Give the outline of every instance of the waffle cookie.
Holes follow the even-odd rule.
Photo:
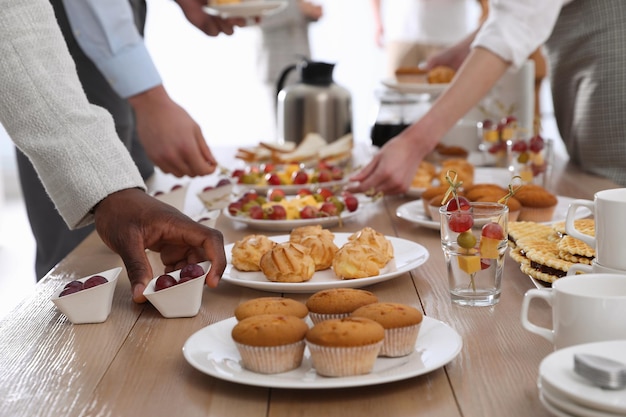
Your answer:
[[[546,282],[551,283],[558,279],[567,275],[567,272],[573,263],[559,257],[558,243],[546,239],[528,238],[517,240],[517,246],[528,260],[520,263],[520,268],[523,273],[527,274],[536,279]]]
[[[509,245],[511,248],[515,248],[518,240],[531,237],[537,239],[556,240],[553,236],[555,233],[549,225],[528,221],[517,221],[515,222],[509,222],[508,227],[508,233]]]
[[[590,265],[595,257],[595,250],[584,242],[571,236],[567,235],[561,238],[557,245],[559,252],[559,257],[570,262],[579,263]]]
[[[594,219],[590,218],[586,218],[584,219],[578,219],[574,220],[574,225],[576,229],[580,232],[591,236],[595,236],[595,223]],[[562,236],[565,236],[567,233],[565,227],[565,221],[561,221],[553,224],[552,226],[554,230]]]

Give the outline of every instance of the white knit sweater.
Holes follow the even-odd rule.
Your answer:
[[[122,189],[145,186],[129,154],[116,134],[111,116],[104,110],[88,103],[77,76],[75,67],[66,47],[50,4],[45,0],[0,0],[0,120],[17,147],[29,157],[57,208],[70,228],[76,228],[94,221],[89,211],[109,194]]]

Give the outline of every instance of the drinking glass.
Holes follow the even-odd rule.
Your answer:
[[[450,294],[452,302],[460,305],[471,306],[490,306],[498,303],[501,292],[501,282],[507,245],[508,225],[508,208],[505,204],[482,202],[464,202],[457,200],[461,209],[449,210],[450,204],[440,208],[441,230],[441,242],[447,267]]]

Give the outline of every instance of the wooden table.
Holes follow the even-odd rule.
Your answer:
[[[540,361],[553,350],[547,341],[524,330],[520,323],[520,308],[524,293],[534,285],[509,257],[506,262],[500,303],[492,307],[462,307],[451,304],[438,231],[412,224],[395,217],[396,208],[411,199],[387,196],[381,203],[367,209],[361,217],[332,230],[339,232],[354,232],[367,225],[385,234],[418,242],[429,250],[430,258],[425,264],[395,279],[367,287],[382,300],[406,303],[422,309],[425,315],[447,323],[462,335],[463,347],[459,355],[447,365],[428,374],[396,382],[365,387],[319,390],[278,389],[249,386],[223,381],[201,373],[187,363],[182,354],[183,343],[196,331],[208,325],[232,316],[235,306],[244,300],[272,294],[223,283],[214,291],[206,288],[200,313],[193,318],[165,319],[149,304],[137,305],[131,301],[129,282],[123,270],[116,288],[111,316],[102,324],[71,325],[49,300],[60,285],[70,280],[121,265],[119,258],[102,244],[97,235],[90,236],[39,283],[33,296],[23,302],[0,322],[0,417],[35,416],[297,416],[421,416],[508,417],[549,416],[539,402],[536,382]],[[555,170],[551,187],[558,195],[590,199],[597,190],[617,187],[609,181],[587,175],[562,164]],[[217,224],[229,244],[252,231],[220,217]],[[531,319],[550,326],[549,308],[539,303]],[[304,301],[307,294],[285,294],[290,297]],[[152,265],[158,272],[162,266],[155,256]]]

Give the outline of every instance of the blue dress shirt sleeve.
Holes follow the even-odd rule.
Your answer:
[[[160,76],[151,58],[144,42],[135,25],[132,10],[127,0],[63,0],[67,15],[76,40],[87,56],[91,59],[113,88],[123,98],[127,98],[162,84]]]

